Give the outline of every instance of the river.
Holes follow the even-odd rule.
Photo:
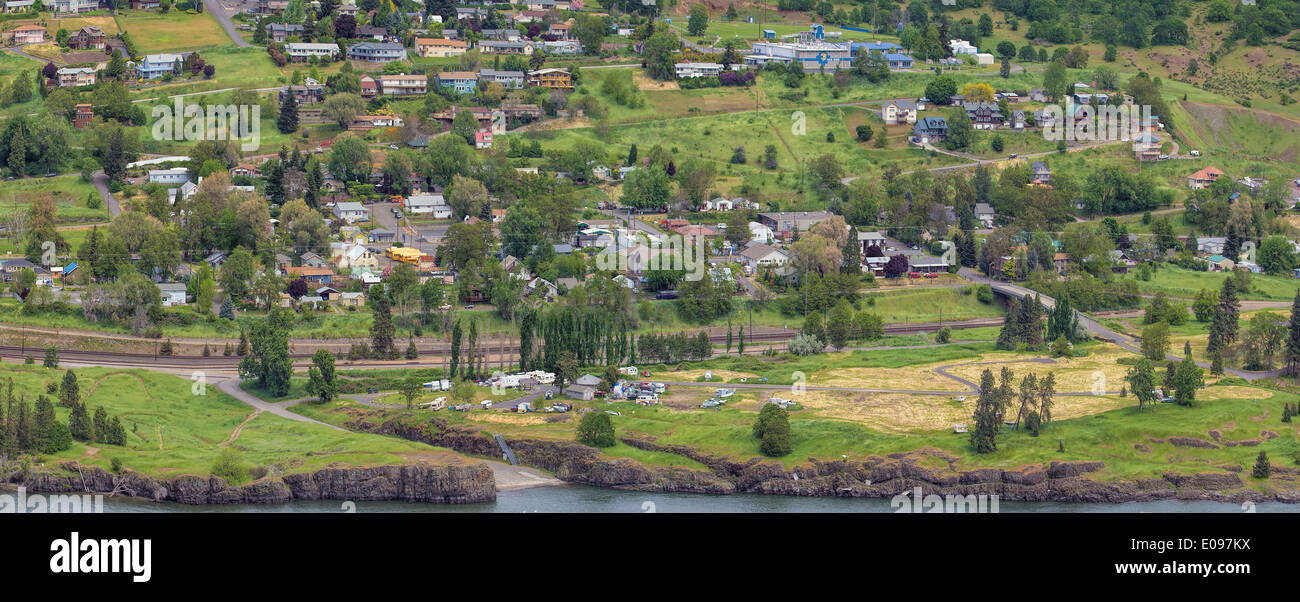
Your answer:
[[[356,502],[354,512],[418,513],[645,513],[884,513],[895,512],[890,499],[798,497],[740,494],[721,496],[686,494],[654,494],[572,485],[510,489],[498,492],[496,502],[460,505],[390,502]],[[1003,502],[998,505],[1001,512],[1018,513],[1174,513],[1189,512],[1242,513],[1242,505],[1215,502],[1166,500],[1162,501],[1112,504],[1059,503],[1053,502]],[[125,513],[251,513],[303,512],[326,513],[346,511],[344,501],[303,501],[274,505],[185,505],[173,503],[158,503],[126,498],[104,500],[104,512]],[[1300,504],[1269,502],[1254,505],[1254,512],[1300,512]]]

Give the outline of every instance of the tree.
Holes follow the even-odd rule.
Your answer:
[[[80,396],[78,382],[76,376],[70,368],[65,373],[61,382],[59,392],[59,397],[60,405],[64,407],[71,408],[75,406],[80,400]]]
[[[1039,412],[1041,422],[1045,424],[1051,422],[1052,418],[1051,410],[1054,406],[1055,386],[1055,376],[1053,372],[1048,372],[1046,376],[1039,380],[1037,388]]]
[[[1130,388],[1138,400],[1138,408],[1140,412],[1147,405],[1156,403],[1155,388],[1156,387],[1154,369],[1151,361],[1143,357],[1127,373],[1125,380],[1129,383]]]
[[[708,25],[708,10],[705,5],[698,3],[692,6],[690,10],[687,27],[688,34],[692,36],[698,36],[704,34]]]
[[[346,129],[352,122],[356,116],[364,112],[366,107],[366,101],[357,94],[349,93],[336,93],[325,99],[321,106],[321,114],[324,118],[335,122],[342,128]]]
[[[214,461],[210,469],[211,473],[215,476],[223,479],[230,485],[239,485],[249,480],[250,476],[248,467],[242,461],[242,453],[234,447],[223,447]]]
[[[1266,452],[1261,450],[1252,469],[1252,477],[1258,479],[1266,479],[1270,477],[1271,473],[1271,467]]]
[[[400,393],[406,402],[407,410],[413,409],[414,400],[418,398],[423,390],[422,379],[417,375],[411,375],[402,381],[400,389]]]
[[[588,54],[599,54],[601,50],[601,45],[609,29],[602,18],[591,15],[579,15],[571,29],[571,36],[579,41],[584,51]]]
[[[1211,322],[1207,351],[1212,355],[1220,353],[1235,342],[1238,331],[1239,303],[1236,294],[1235,278],[1225,278],[1219,297],[1219,302],[1215,309]]]
[[[1197,391],[1204,385],[1203,370],[1195,364],[1190,355],[1186,355],[1175,372],[1173,385],[1175,399],[1179,405],[1188,406],[1192,405]]]
[[[316,396],[321,403],[329,402],[337,396],[339,385],[335,377],[335,359],[333,354],[324,349],[319,349],[312,355],[313,370],[319,375],[319,379],[314,388],[309,388],[308,392]]]
[[[787,455],[792,451],[791,435],[788,412],[776,404],[768,403],[762,407],[758,418],[753,426],[754,436],[760,439],[760,452],[770,457],[781,457]]]
[[[86,442],[93,440],[93,426],[84,404],[79,403],[71,410],[68,426],[70,433],[75,440]]]
[[[1288,367],[1288,373],[1292,375],[1297,374],[1297,370],[1300,369],[1300,291],[1298,291],[1294,300],[1291,312],[1287,337],[1285,345],[1285,357]]]
[[[592,410],[584,415],[577,430],[577,442],[593,447],[611,447],[616,444],[615,432],[610,416],[604,412]]]
[[[925,89],[925,96],[933,103],[939,105],[945,105],[950,104],[952,96],[956,94],[956,83],[951,77],[942,75],[931,79]]]
[[[58,351],[55,347],[46,348],[43,365],[46,368],[58,368],[59,360]]]
[[[464,139],[467,144],[473,144],[475,135],[479,128],[478,121],[469,109],[468,110],[457,111],[451,126],[451,133]]]
[[[952,149],[961,149],[968,148],[973,139],[973,126],[964,108],[953,108],[949,113],[947,120],[948,127],[945,141],[945,145]]]
[[[1146,326],[1141,332],[1141,345],[1144,357],[1153,361],[1163,360],[1170,346],[1169,335],[1169,324],[1162,321]]]
[[[369,298],[373,317],[370,331],[372,352],[378,357],[383,358],[393,357],[395,353],[393,346],[393,341],[395,330],[391,316],[390,300],[387,292],[377,287],[372,287]]]
[[[991,453],[997,450],[996,439],[1000,423],[999,416],[1000,412],[998,394],[992,370],[985,369],[981,375],[980,394],[976,402],[976,406],[973,416],[974,427],[970,432],[970,442],[976,453]]]
[[[297,102],[293,94],[287,94],[285,102],[281,103],[280,112],[277,121],[277,129],[283,134],[288,134],[297,131],[299,125],[298,110]]]
[[[1067,80],[1066,65],[1060,61],[1053,61],[1048,67],[1044,73],[1043,80],[1043,86],[1045,94],[1055,102],[1063,98],[1067,91]]]

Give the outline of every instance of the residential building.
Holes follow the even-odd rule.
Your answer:
[[[95,70],[90,67],[72,68],[74,67],[65,67],[57,70],[57,76],[60,87],[73,87],[86,86],[95,84]]]
[[[413,194],[405,200],[404,205],[406,212],[410,214],[430,214],[436,219],[448,219],[452,217],[452,211],[442,194],[435,193],[431,194]]]
[[[967,41],[959,39],[953,39],[949,41],[950,50],[953,55],[961,55],[966,54],[973,55],[978,53],[979,49]]]
[[[758,221],[770,228],[775,232],[784,233],[805,232],[818,222],[829,218],[832,214],[827,211],[815,211],[811,212],[771,212],[758,214]]]
[[[161,305],[164,307],[169,307],[185,305],[187,301],[187,288],[185,284],[181,283],[159,283],[157,286],[161,294]]]
[[[990,204],[986,203],[976,203],[974,211],[975,219],[980,222],[986,228],[992,228],[996,219],[996,212]]]
[[[333,213],[334,216],[348,223],[352,223],[362,221],[369,221],[369,210],[359,202],[342,202],[334,204]]]
[[[178,186],[189,181],[188,169],[181,167],[177,168],[152,170],[148,170],[148,182],[161,184],[165,186]]]
[[[1034,161],[1031,167],[1033,174],[1032,179],[1032,183],[1046,185],[1050,185],[1052,180],[1052,171],[1043,161]]]
[[[354,131],[365,131],[379,127],[401,127],[404,123],[401,117],[390,115],[357,115],[347,129]]]
[[[35,0],[10,0],[5,2],[4,8],[4,12],[10,14],[28,12],[34,10]]]
[[[528,82],[531,87],[542,87],[555,89],[570,90],[574,88],[571,75],[568,70],[555,68],[550,68],[528,72]]]
[[[74,50],[103,50],[105,46],[106,35],[98,26],[86,26],[71,35],[68,40],[68,47]]]
[[[385,40],[388,34],[387,28],[371,25],[357,25],[354,32],[355,39],[368,39],[381,42]]]
[[[16,45],[20,45],[40,43],[45,42],[45,28],[37,25],[24,25],[13,30],[13,40]]]
[[[309,105],[324,101],[325,93],[325,86],[320,84],[305,85],[292,85],[280,91],[280,99],[282,103],[287,101],[289,94],[292,94],[298,105]]]
[[[760,267],[777,267],[785,265],[789,260],[788,254],[780,249],[761,243],[754,243],[747,246],[740,254],[742,263],[751,269],[756,269]]]
[[[516,71],[489,69],[482,69],[477,73],[479,81],[483,86],[492,83],[498,83],[507,89],[520,89],[524,87],[526,83],[526,74],[522,71]]]
[[[340,51],[338,45],[334,43],[289,43],[285,45],[285,53],[288,58],[293,61],[305,61],[313,57],[337,57]]]
[[[348,47],[347,55],[350,60],[365,62],[384,63],[406,59],[406,50],[400,43],[380,42],[362,42]]]
[[[884,106],[882,113],[882,119],[888,124],[915,124],[917,119],[917,103],[905,100],[900,100],[896,101],[891,101]]]
[[[492,140],[492,132],[485,130],[480,130],[475,133],[475,149],[482,149],[491,148],[493,143]]]
[[[101,0],[54,0],[53,4],[54,12],[61,13],[81,13],[95,11],[101,8]]]
[[[678,79],[701,77],[718,76],[724,70],[724,66],[719,63],[695,62],[675,63],[675,71]]]
[[[184,61],[183,55],[166,53],[146,55],[141,61],[136,64],[136,70],[137,76],[146,80],[157,79],[176,73],[176,65]]]
[[[532,55],[534,51],[534,43],[526,41],[481,40],[477,44],[477,48],[484,54],[497,54]]]
[[[1001,126],[1002,122],[1002,116],[997,103],[973,102],[967,102],[962,105],[971,121],[973,128],[978,130],[995,129]]]
[[[913,131],[913,136],[923,144],[945,140],[947,131],[947,124],[944,117],[934,116],[929,116],[918,119]]]
[[[291,279],[301,278],[312,284],[331,284],[334,272],[328,268],[307,266],[295,266],[289,267],[286,271]]]
[[[887,63],[890,70],[911,69],[914,65],[913,58],[905,54],[895,53],[887,53],[882,56]]]
[[[380,90],[384,96],[401,96],[424,95],[428,90],[428,79],[426,75],[406,74],[402,73],[394,75],[380,75],[378,81]]]
[[[1198,252],[1203,254],[1214,255],[1223,254],[1227,241],[1226,237],[1198,237],[1196,242]]]
[[[486,39],[509,41],[519,41],[521,38],[519,31],[516,29],[483,29],[478,33]]]
[[[273,41],[279,43],[283,43],[291,36],[301,36],[303,31],[303,25],[296,24],[270,23],[266,27],[266,33],[268,38]]]
[[[558,40],[550,41],[544,40],[540,42],[541,49],[551,55],[576,55],[582,53],[582,47],[579,41],[575,40]]]
[[[378,95],[379,88],[377,80],[367,74],[363,74],[360,78],[361,86],[361,97],[367,99],[373,98]]]
[[[460,56],[468,50],[469,46],[468,41],[439,38],[416,38],[416,48],[419,56],[429,58],[442,58]]]
[[[77,104],[75,108],[74,127],[78,129],[83,129],[91,125],[93,121],[94,114],[92,104]]]
[[[562,23],[554,23],[549,26],[548,33],[555,36],[561,40],[568,40],[569,38],[570,31],[574,23],[572,19],[570,19]]]
[[[454,71],[450,72],[442,72],[437,75],[438,85],[439,89],[451,89],[459,94],[473,94],[477,87],[478,77],[476,73],[468,71]]]
[[[1186,177],[1189,189],[1202,189],[1208,187],[1221,176],[1225,174],[1223,171],[1213,166],[1208,166]]]

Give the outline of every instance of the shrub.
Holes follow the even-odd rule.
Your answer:
[[[229,485],[239,485],[249,480],[250,476],[248,468],[243,464],[240,452],[232,447],[223,448],[211,467],[212,475],[223,478]]]
[[[976,297],[978,301],[984,304],[992,304],[994,300],[993,293],[989,285],[980,285],[976,290]]]
[[[609,415],[599,411],[593,411],[584,415],[577,431],[577,442],[594,447],[610,447],[616,444],[613,424]]]
[[[825,349],[825,343],[820,339],[812,335],[804,334],[799,334],[787,343],[787,350],[797,356],[807,356],[820,353]]]

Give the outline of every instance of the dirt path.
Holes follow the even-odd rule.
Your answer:
[[[233,431],[227,440],[217,445],[223,447],[227,446],[239,437],[245,425],[262,413],[260,409],[254,409]]]
[[[130,372],[122,371],[120,372],[113,372],[102,376],[94,382],[89,390],[85,394],[83,398],[89,398],[95,391],[100,384],[107,378],[118,375],[124,375],[133,377],[139,381],[144,390],[144,394],[147,396],[149,394],[147,385],[142,377],[137,374]]]

